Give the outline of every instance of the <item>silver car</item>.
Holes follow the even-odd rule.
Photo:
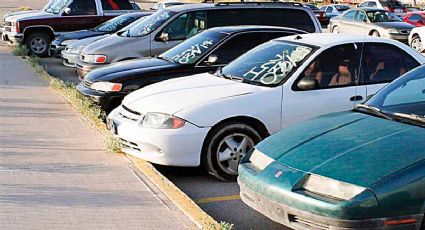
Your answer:
[[[392,15],[388,11],[376,8],[359,8],[346,11],[341,15],[331,19],[328,27],[332,33],[350,33],[374,36],[377,37],[383,37],[393,39],[407,44],[409,33],[415,27]]]

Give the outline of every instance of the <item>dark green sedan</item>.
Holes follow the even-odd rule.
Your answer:
[[[260,142],[251,153],[246,156],[239,167],[238,183],[241,189],[241,198],[248,205],[273,220],[295,229],[425,229],[423,218],[425,211],[425,65],[411,71],[385,87],[364,104],[358,106],[352,111],[325,115],[286,129]]]

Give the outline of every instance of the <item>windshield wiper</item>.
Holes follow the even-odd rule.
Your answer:
[[[389,120],[392,120],[393,122],[394,118],[393,117],[383,112],[378,108],[374,107],[364,104],[357,104],[355,109],[358,110],[358,108],[360,108],[364,109],[373,114]]]

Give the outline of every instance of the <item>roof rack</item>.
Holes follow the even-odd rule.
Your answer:
[[[258,5],[277,4],[281,4],[287,6],[294,6],[301,7],[305,6],[301,3],[297,2],[287,2],[278,0],[274,0],[269,2],[258,2],[252,1],[254,2],[242,0],[239,2],[221,2],[214,4],[217,6],[237,5],[246,4]]]

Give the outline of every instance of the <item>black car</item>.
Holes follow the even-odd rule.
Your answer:
[[[242,54],[260,44],[275,38],[280,37],[297,34],[303,34],[307,32],[290,28],[266,26],[233,26],[231,27],[218,27],[207,30],[183,42],[155,58],[146,58],[115,63],[111,65],[91,71],[85,77],[77,87],[78,91],[100,105],[102,109],[108,112],[118,106],[126,95],[142,87],[168,79],[217,70]]]
[[[50,54],[54,56],[59,57],[62,50],[74,40],[78,40],[91,37],[100,36],[107,34],[112,34],[116,32],[135,21],[143,17],[151,14],[151,12],[137,12],[135,13],[131,13],[122,15],[105,22],[98,26],[92,29],[87,30],[83,30],[72,32],[66,33],[62,35],[57,37],[51,44],[50,49]]]

